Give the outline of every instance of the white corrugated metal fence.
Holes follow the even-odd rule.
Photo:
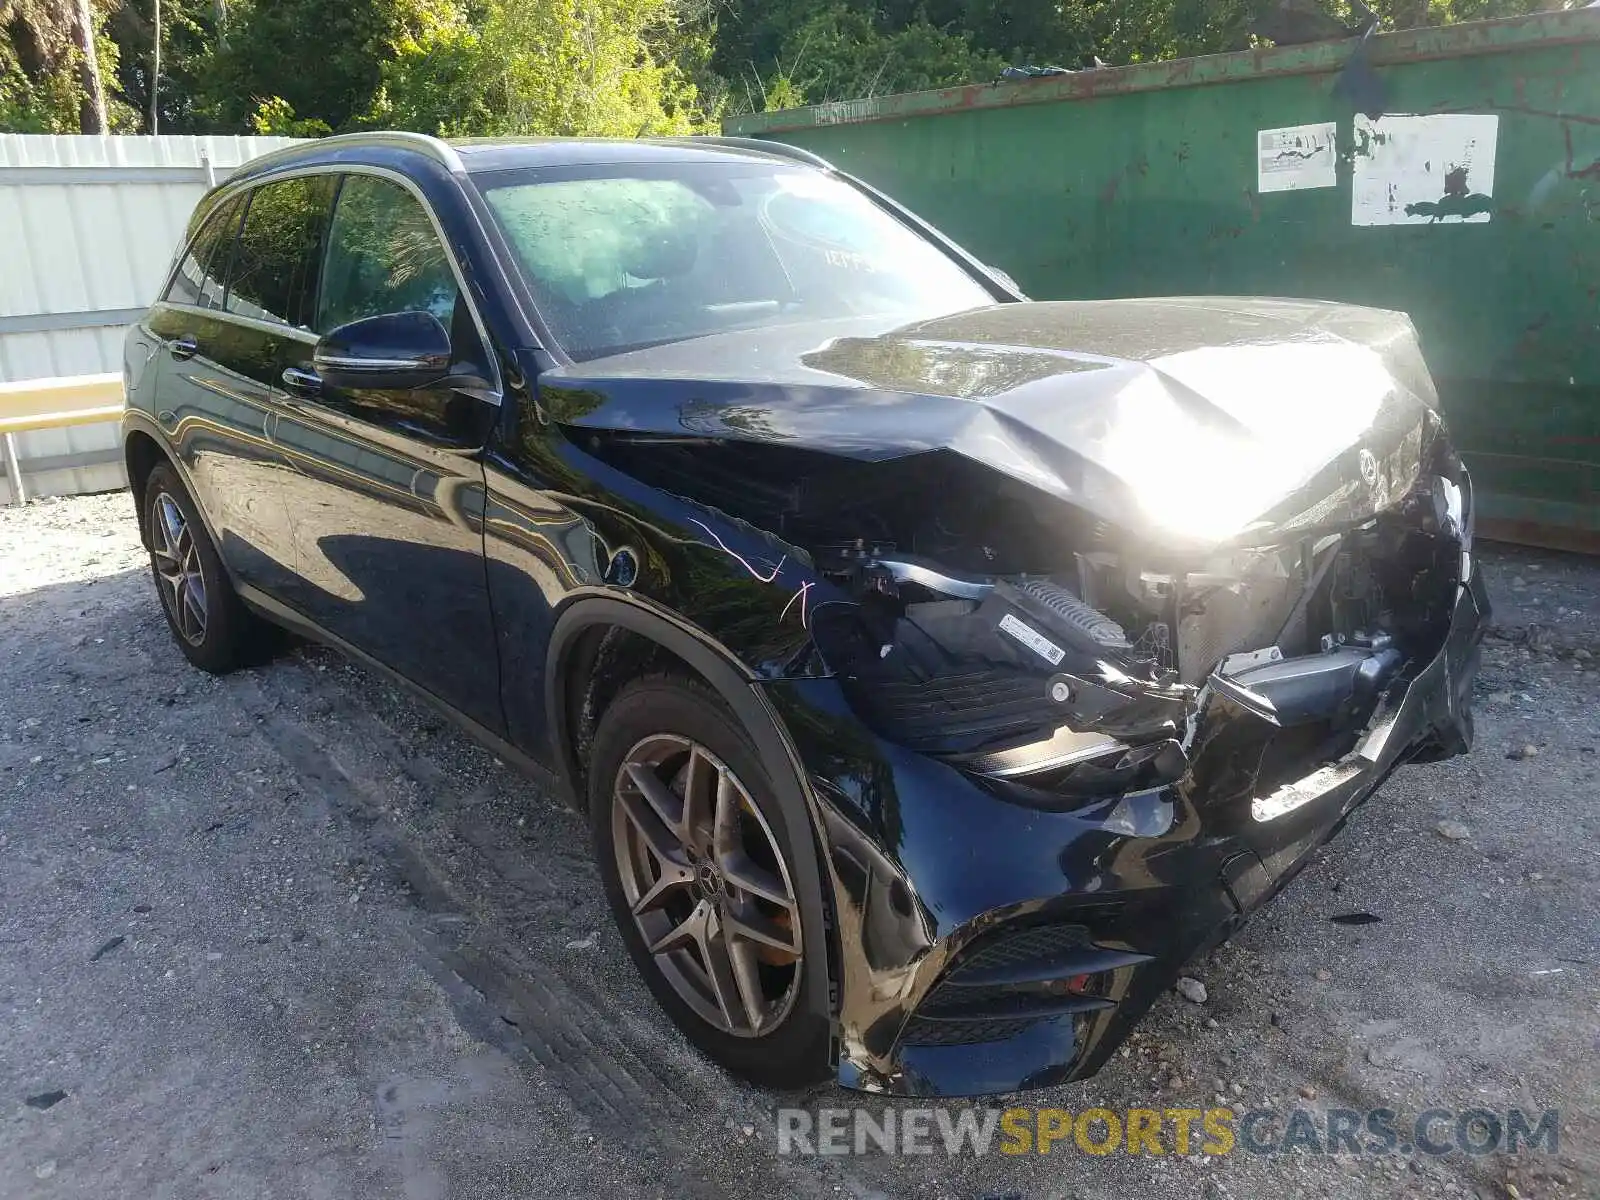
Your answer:
[[[284,138],[209,137],[59,136],[0,134],[0,383],[120,371],[123,333],[155,296],[195,203],[210,185],[253,157],[293,142]],[[116,425],[104,424],[17,433],[15,445],[29,496],[105,490],[123,485]],[[0,502],[11,499],[10,482],[0,471]]]

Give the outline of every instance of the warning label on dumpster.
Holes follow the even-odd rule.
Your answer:
[[[1258,130],[1258,193],[1335,187],[1335,151],[1336,123],[1328,123]]]
[[[1498,116],[1490,114],[1385,115],[1374,121],[1358,113],[1354,120],[1352,195],[1352,224],[1357,226],[1486,223],[1492,216]]]

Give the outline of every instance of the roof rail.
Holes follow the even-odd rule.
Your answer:
[[[465,166],[456,148],[440,138],[410,131],[366,131],[338,135],[324,140],[333,142],[388,143],[416,150],[433,158],[453,173],[465,173]]]
[[[824,169],[833,170],[833,164],[813,152],[785,143],[758,138],[714,135],[701,135],[690,139],[697,143],[706,143],[756,151],[801,162]]]
[[[455,148],[441,139],[409,131],[362,131],[333,135],[298,143],[272,151],[248,161],[235,174],[272,166],[281,161],[291,161],[309,151],[314,143],[318,149],[349,144],[387,146],[420,152],[438,162],[453,174],[465,174],[465,167]]]

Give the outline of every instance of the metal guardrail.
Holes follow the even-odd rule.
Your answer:
[[[0,436],[3,440],[5,468],[13,503],[20,504],[26,500],[22,469],[16,446],[16,435],[27,431],[84,425],[121,420],[124,404],[123,380],[120,373],[113,372],[0,384]]]
[[[215,186],[216,172],[208,157],[202,154],[201,165],[196,167],[157,165],[140,167],[55,165],[41,167],[0,165],[0,186],[67,185],[93,184],[104,185],[194,183]]]
[[[44,333],[74,330],[108,328],[130,325],[143,316],[147,309],[141,308],[109,309],[12,315],[0,315],[0,334]]]

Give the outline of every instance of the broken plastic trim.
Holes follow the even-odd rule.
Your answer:
[[[1008,749],[981,754],[963,761],[962,766],[977,773],[999,778],[1009,778],[1063,767],[1129,749],[1125,743],[1103,734],[1079,732],[1063,726],[1047,739]]]
[[[1275,707],[1271,700],[1223,675],[1220,667],[1207,679],[1207,688],[1211,691],[1226,697],[1242,708],[1274,726],[1280,725]]]
[[[1159,797],[1163,790],[1184,777],[1189,772],[1189,759],[1181,744],[1174,738],[1130,746],[1113,754],[1099,755],[1062,766],[1006,775],[972,773],[974,778],[983,781],[991,791],[1009,801],[1044,810],[1061,812],[1099,809],[1103,821],[1113,810],[1104,808],[1105,804],[1137,797]],[[1150,821],[1142,820],[1136,823],[1141,830],[1150,827]],[[1158,824],[1170,825],[1170,810]],[[962,763],[963,768],[970,770],[971,763]]]
[[[1229,670],[1237,659],[1255,659],[1257,655],[1232,655],[1209,678],[1210,687],[1273,726],[1301,725],[1315,720],[1333,719],[1347,703],[1374,704],[1382,690],[1403,665],[1404,656],[1390,645],[1375,645],[1371,648],[1337,646],[1316,654],[1251,662],[1241,669]]]

